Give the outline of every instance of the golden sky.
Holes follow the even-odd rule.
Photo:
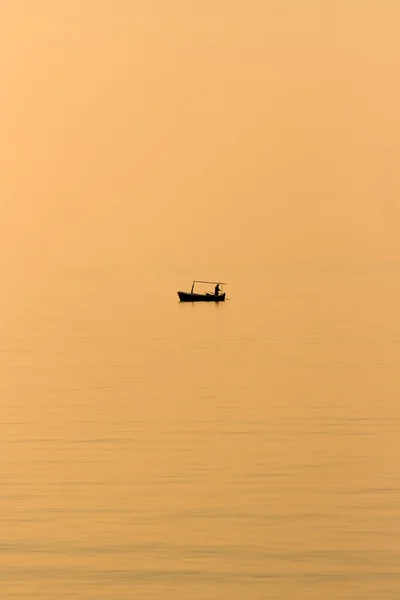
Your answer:
[[[183,0],[3,0],[0,4],[0,33],[2,88],[0,107],[2,138],[0,265],[17,272],[67,261],[79,263],[166,262],[172,265],[203,263],[264,265],[294,261],[390,261],[398,259],[400,207],[399,196],[400,83],[398,79],[400,3],[387,0],[350,0],[335,2],[316,0],[208,0],[196,3]]]

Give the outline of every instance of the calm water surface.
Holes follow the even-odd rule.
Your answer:
[[[180,305],[175,291],[191,282],[173,275],[143,278],[137,284],[126,271],[78,270],[55,273],[3,313],[1,345],[1,437],[0,554],[2,598],[75,598],[79,600],[144,598],[237,599],[398,599],[400,595],[400,406],[400,287],[398,273],[387,271],[338,270],[326,273],[306,270],[251,274],[227,273],[229,302],[224,305]]]

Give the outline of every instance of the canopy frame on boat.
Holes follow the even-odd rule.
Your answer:
[[[209,281],[197,280],[193,280],[191,291],[191,293],[193,293],[196,282],[197,283],[211,284],[218,285],[216,284],[223,286],[223,285],[227,285],[226,283],[218,281]]]

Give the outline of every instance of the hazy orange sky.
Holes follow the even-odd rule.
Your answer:
[[[185,0],[3,0],[0,5],[1,83],[1,200],[0,265],[14,274],[49,268],[72,258],[78,264],[136,264],[202,265],[213,262],[221,268],[237,263],[260,266],[298,261],[394,261],[399,259],[400,180],[399,169],[400,116],[399,51],[400,2],[385,0],[350,0],[335,2],[316,0],[220,0],[192,2]]]

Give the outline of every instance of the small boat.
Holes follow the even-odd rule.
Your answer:
[[[187,292],[179,291],[177,293],[179,298],[181,302],[221,302],[225,301],[225,292],[222,292],[221,287],[227,283],[219,282],[194,280],[192,284],[191,292]],[[215,285],[214,293],[200,293],[194,292],[195,285],[196,283],[205,284],[211,284]]]

